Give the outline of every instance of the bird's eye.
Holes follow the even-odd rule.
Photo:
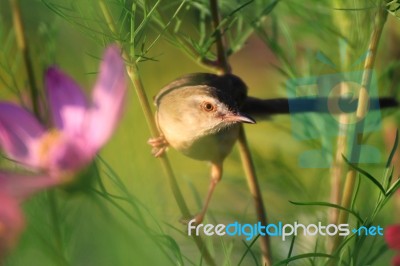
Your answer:
[[[202,105],[201,105],[204,111],[211,112],[215,110],[216,109],[215,105],[211,104],[213,103],[207,102],[203,102]]]

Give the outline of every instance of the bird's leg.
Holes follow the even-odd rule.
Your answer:
[[[150,138],[147,143],[152,146],[152,153],[155,157],[159,157],[163,155],[169,145],[167,141],[163,135],[158,136],[160,137]]]
[[[201,212],[194,217],[196,224],[200,224],[202,222],[207,211],[208,206],[210,202],[213,192],[217,184],[221,179],[222,178],[223,166],[222,162],[217,163],[213,162],[211,166],[211,177],[208,192],[202,209]]]

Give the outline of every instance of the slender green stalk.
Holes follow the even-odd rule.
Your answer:
[[[261,192],[256,174],[255,168],[253,162],[243,126],[241,124],[238,141],[240,154],[250,192],[253,198],[258,220],[264,225],[267,225],[267,218]],[[231,69],[227,57],[221,34],[219,15],[218,2],[217,0],[210,0],[210,5],[213,23],[216,33],[216,41],[218,57],[218,64],[221,68],[216,68],[223,73],[230,73]],[[260,236],[260,245],[263,261],[262,265],[267,266],[271,265],[272,263],[271,259],[270,242],[268,235],[264,236]]]
[[[213,24],[214,30],[215,28],[215,33],[217,52],[217,63],[216,65],[218,72],[223,73],[230,73],[231,69],[228,61],[224,45],[220,27],[220,18],[218,4],[218,0],[210,0],[210,6]]]
[[[18,47],[23,57],[24,65],[28,77],[28,81],[30,92],[31,100],[33,111],[36,117],[41,120],[39,105],[39,95],[34,73],[34,71],[31,60],[29,50],[27,46],[26,38],[18,0],[10,0],[11,10],[13,19],[13,23]]]
[[[55,241],[56,249],[58,252],[58,258],[61,260],[58,262],[62,264],[60,265],[69,265],[64,253],[64,247],[61,229],[59,225],[60,223],[58,209],[58,204],[57,197],[54,190],[50,190],[48,191],[47,192],[47,198],[48,198],[50,213],[49,211],[50,219],[52,222],[53,228],[53,232],[55,236]]]
[[[138,75],[138,70],[136,65],[127,66],[127,71],[132,83],[136,90],[137,95],[141,104],[146,117],[147,122],[153,137],[158,137],[159,133],[156,126],[154,122],[153,115],[151,111],[149,103],[147,100],[148,99],[144,90],[141,80]],[[160,159],[164,171],[167,176],[173,193],[179,207],[182,213],[185,217],[189,217],[190,213],[182,194],[179,188],[179,186],[167,156],[164,154]]]
[[[368,92],[372,75],[372,71],[376,57],[378,45],[387,16],[387,10],[381,7],[378,12],[375,19],[375,25],[371,37],[368,49],[369,52],[364,64],[364,70],[361,83],[362,88],[359,93],[358,104],[356,112],[356,117],[359,122],[355,125],[355,129],[351,137],[352,139],[352,147],[350,147],[350,160],[354,162],[358,162],[360,155],[357,146],[362,137],[362,133],[364,128],[363,118],[367,115],[369,99]],[[345,208],[349,208],[352,200],[357,173],[353,168],[347,171],[341,205]],[[339,224],[347,223],[348,219],[348,212],[341,211],[339,216],[338,223]],[[333,243],[332,251],[335,252],[343,238],[337,235]],[[332,260],[330,265],[335,265],[336,261]]]
[[[336,142],[336,150],[333,164],[330,170],[331,185],[330,190],[330,202],[339,205],[341,198],[342,179],[346,169],[346,166],[343,161],[342,155],[346,153],[348,147],[346,146],[347,140],[346,133],[348,130],[350,115],[345,113],[341,113],[338,118],[339,120],[339,130]],[[333,12],[333,23],[338,25],[338,29],[342,36],[349,38],[351,24],[350,15],[345,12]],[[348,67],[351,60],[352,49],[350,45],[347,46],[344,54],[341,54],[341,62],[339,71],[349,71]],[[328,219],[329,223],[334,224],[338,222],[340,210],[336,208],[331,208],[329,211],[329,215]],[[341,83],[338,97],[345,94],[347,90],[347,83]],[[328,250],[332,249],[334,238],[327,238],[327,246]],[[343,0],[337,0],[333,2],[336,6],[340,6],[343,4]]]
[[[153,137],[157,137],[159,133],[155,124],[154,120],[146,94],[143,88],[142,82],[138,74],[138,70],[135,64],[127,66],[127,71],[131,81],[135,88],[135,90],[139,99],[149,127]],[[164,172],[167,177],[169,184],[179,208],[183,217],[190,217],[191,215],[184,198],[179,187],[179,185],[175,176],[168,157],[164,154],[160,159],[162,166]],[[209,265],[215,265],[215,264],[203,241],[200,237],[193,235],[193,239],[201,252],[203,257]]]
[[[247,141],[244,128],[245,127],[241,126],[238,140],[240,153],[242,162],[250,192],[252,196],[255,207],[258,220],[260,221],[262,225],[268,225],[267,217],[260,188],[256,174],[255,168]],[[260,236],[260,246],[263,258],[263,265],[268,266],[272,264],[271,255],[270,240],[267,234],[264,236]]]
[[[126,69],[129,77],[134,87],[140,103],[152,137],[159,137],[159,132],[154,120],[154,116],[151,110],[149,102],[141,80],[135,58],[134,49],[130,49],[129,53],[123,50],[123,57],[127,63]],[[190,217],[191,215],[182,194],[167,155],[165,153],[160,159],[161,164],[170,186],[181,213],[185,217]],[[216,265],[204,242],[200,237],[193,235],[192,237],[206,262],[210,265]],[[117,35],[116,27],[111,14],[104,0],[100,0],[99,4],[110,30],[115,35]],[[130,47],[134,46],[134,35],[132,33]],[[132,18],[131,22],[131,26],[134,27],[134,21]],[[130,32],[134,33],[134,28],[132,28]],[[133,4],[133,8],[135,8],[135,4]]]

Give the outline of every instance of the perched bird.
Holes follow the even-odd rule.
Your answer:
[[[208,193],[201,212],[195,216],[196,223],[201,223],[205,214],[215,187],[222,177],[223,161],[231,151],[234,144],[238,137],[240,123],[247,123],[254,124],[255,120],[248,115],[252,115],[264,117],[277,114],[286,114],[290,111],[297,112],[330,112],[326,106],[329,98],[293,99],[294,110],[289,109],[289,99],[285,98],[263,100],[247,96],[247,86],[240,78],[232,74],[227,74],[220,76],[208,73],[194,73],[176,79],[163,88],[155,98],[156,112],[156,120],[160,133],[159,137],[149,139],[148,143],[153,146],[153,154],[157,157],[162,155],[169,145],[191,158],[211,162],[211,179]],[[397,102],[389,98],[382,98],[378,100],[371,100],[370,109],[377,109],[379,102],[382,107],[397,106]],[[358,101],[342,99],[337,99],[349,112],[356,109]]]
[[[240,109],[247,96],[247,88],[241,79],[233,75],[219,76],[205,73],[187,75],[172,82],[161,90],[155,98],[155,103],[157,107],[156,120],[161,136],[157,138],[148,140],[153,147],[153,152],[156,157],[161,155],[169,145],[191,158],[211,162],[211,179],[208,193],[202,210],[195,218],[199,224],[203,219],[216,184],[220,181],[222,174],[223,161],[230,152],[239,134],[239,123],[256,123],[253,119],[241,113]]]

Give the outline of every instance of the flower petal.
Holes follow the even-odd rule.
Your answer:
[[[390,249],[400,250],[400,225],[392,225],[394,226],[390,226],[385,229],[385,238],[386,242]]]
[[[80,170],[80,169],[89,164],[95,155],[95,153],[90,149],[88,149],[86,141],[81,138],[77,137],[72,139],[70,138],[65,138],[53,148],[49,154],[49,158],[48,165],[50,172],[53,176],[61,176],[66,173],[70,174]]]
[[[0,146],[6,154],[8,156],[12,159],[24,164],[35,167],[39,165],[39,155],[37,151],[38,142],[44,133],[44,129],[32,114],[20,107],[11,103],[1,102],[0,105]]]
[[[83,92],[73,79],[71,78],[56,67],[50,67],[46,73],[45,79],[48,98],[54,124],[57,128],[63,130],[63,131],[72,135],[78,132],[79,134],[82,130],[82,127],[88,105],[86,98]]]
[[[11,173],[3,171],[0,171],[0,194],[5,193],[19,202],[21,202],[34,194],[46,189],[57,185],[63,182],[59,179],[55,178],[48,175],[26,175]]]
[[[400,256],[395,256],[392,260],[392,266],[400,266]]]
[[[1,262],[7,252],[15,246],[23,229],[25,224],[23,216],[21,210],[17,201],[11,197],[4,193],[0,192],[0,247],[0,260]]]
[[[125,66],[119,52],[121,50],[116,46],[111,46],[106,49],[101,65],[100,72],[92,96],[93,105],[91,107],[86,136],[87,140],[95,150],[99,149],[109,138],[113,132],[117,124],[120,119],[123,107],[123,103],[127,89],[127,82],[125,74]]]
[[[14,174],[1,171],[0,174],[0,262],[7,252],[15,246],[24,227],[25,223],[19,204],[28,197],[35,193],[47,188],[58,184],[59,180],[47,176],[21,175]]]

